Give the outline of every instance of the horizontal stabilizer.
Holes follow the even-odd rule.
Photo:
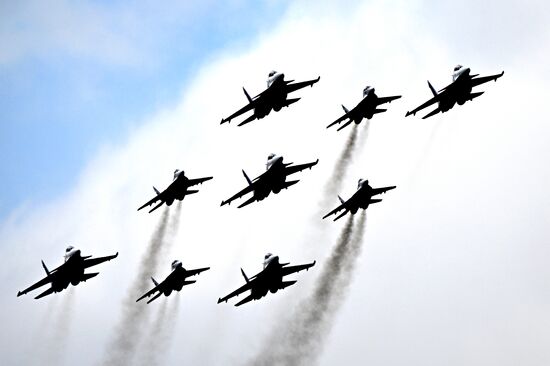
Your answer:
[[[286,189],[291,186],[299,182],[299,180],[295,180],[291,181],[288,181],[283,184],[283,189]]]
[[[344,210],[344,212],[335,218],[333,221],[336,221],[344,216],[349,212],[348,210]]]
[[[240,126],[241,126],[246,124],[256,119],[256,115],[254,114],[253,114],[250,116],[242,122],[237,125]]]
[[[39,299],[43,297],[53,293],[54,291],[53,287],[52,287],[48,289],[37,296],[36,295],[35,299]]]
[[[296,283],[298,281],[283,281],[280,286],[280,289],[283,289],[292,285]]]
[[[149,211],[149,213],[151,213],[160,207],[164,202],[162,200],[160,203]]]
[[[430,117],[442,111],[441,110],[439,107],[437,108],[423,117],[421,118],[424,119],[428,118]]]
[[[248,296],[239,302],[235,304],[236,307],[251,301],[254,299],[252,295],[250,295]]]
[[[159,292],[159,293],[149,300],[147,301],[147,305],[148,304],[155,300],[159,297],[161,296],[162,292]]]
[[[96,276],[100,273],[97,272],[95,273],[84,273],[81,277],[81,281],[87,281],[87,280]]]
[[[289,98],[291,99],[287,99],[284,105],[286,107],[287,107],[292,104],[300,100],[302,98]]]
[[[250,204],[256,200],[254,196],[250,198],[246,201],[237,207],[240,208],[241,208]]]
[[[474,93],[470,93],[469,98],[470,102],[471,101],[475,98],[480,96],[481,95],[485,93],[483,92],[478,92]]]

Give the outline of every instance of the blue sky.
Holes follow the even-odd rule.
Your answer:
[[[230,46],[243,46],[260,32],[265,31],[281,17],[287,6],[285,1],[258,1],[205,2],[159,8],[154,3],[142,2],[131,5],[121,2],[71,3],[53,2],[44,10],[42,4],[29,1],[21,5],[2,4],[4,23],[0,28],[0,131],[0,153],[3,163],[0,169],[3,185],[0,201],[0,219],[23,203],[36,204],[50,200],[73,185],[83,164],[93,156],[102,145],[115,144],[158,109],[172,104],[179,98],[185,85],[204,60],[215,56],[217,50]],[[106,39],[114,44],[100,45]]]

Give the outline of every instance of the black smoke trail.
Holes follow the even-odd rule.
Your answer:
[[[129,289],[122,303],[122,314],[119,322],[115,329],[113,338],[108,345],[103,365],[126,365],[130,364],[135,353],[136,347],[139,342],[144,326],[147,322],[147,317],[146,304],[142,303],[136,303],[137,298],[148,290],[151,285],[148,277],[158,269],[159,258],[167,230],[169,214],[168,208],[165,208],[156,229],[142,258],[138,270],[138,274]]]

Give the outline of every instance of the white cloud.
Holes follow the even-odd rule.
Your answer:
[[[329,3],[314,10],[306,3],[295,4],[274,31],[259,35],[255,46],[243,51],[226,50],[203,67],[191,85],[185,88],[180,102],[150,118],[121,145],[104,149],[84,170],[75,190],[44,207],[24,207],[5,223],[0,232],[3,263],[0,273],[4,329],[0,340],[6,347],[6,363],[17,364],[30,345],[19,341],[35,330],[48,302],[15,297],[16,291],[40,277],[39,258],[55,266],[66,243],[76,244],[86,253],[101,255],[120,250],[120,258],[101,267],[99,277],[76,288],[77,310],[66,360],[86,359],[91,365],[99,360],[118,316],[118,305],[136,271],[135,267],[159,216],[134,211],[152,195],[151,185],[164,187],[177,166],[191,176],[214,175],[214,180],[201,186],[201,193],[184,201],[183,217],[173,255],[165,259],[166,267],[175,256],[188,266],[212,266],[194,285],[179,294],[182,305],[174,345],[168,356],[171,363],[210,364],[242,363],[252,356],[280,314],[290,310],[306,293],[317,271],[296,276],[300,283],[278,294],[240,309],[215,303],[217,298],[240,284],[239,266],[250,272],[259,271],[261,255],[270,250],[293,262],[322,261],[341,225],[326,221],[317,223],[329,228],[326,237],[318,238],[313,218],[326,178],[347,134],[324,129],[327,124],[340,115],[340,104],[354,105],[366,84],[374,85],[380,95],[403,94],[403,98],[389,105],[389,111],[373,119],[366,147],[351,168],[342,195],[351,195],[358,177],[368,177],[373,185],[397,184],[398,189],[387,194],[380,206],[369,208],[365,248],[353,288],[324,352],[322,364],[396,364],[547,365],[550,359],[547,349],[550,296],[542,279],[547,278],[549,205],[548,125],[543,117],[548,79],[534,79],[533,68],[523,68],[505,58],[500,65],[509,65],[503,78],[480,89],[487,91],[481,98],[433,119],[404,118],[405,111],[429,98],[426,77],[443,87],[455,61],[455,45],[423,21],[426,14],[418,4],[372,2],[343,9]],[[220,119],[244,103],[242,84],[253,94],[264,89],[266,72],[274,68],[297,80],[322,75],[318,85],[296,93],[303,99],[292,107],[244,127],[218,124]],[[319,166],[300,175],[301,182],[288,191],[242,210],[218,204],[245,184],[239,170],[243,168],[251,175],[260,174],[268,152],[281,153],[296,163],[320,158]],[[497,72],[488,61],[495,57],[481,49],[469,60],[474,71],[483,74]],[[429,136],[438,124],[432,144],[427,148]]]

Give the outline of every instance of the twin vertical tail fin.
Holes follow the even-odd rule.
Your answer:
[[[156,189],[153,185],[153,188],[156,194],[159,195],[160,195],[160,193],[158,189]]]
[[[249,280],[245,273],[243,269],[241,267],[241,272],[247,284],[248,282],[249,284]]]
[[[155,286],[158,286],[158,283],[152,276],[151,279]]]
[[[247,181],[249,185],[252,185],[252,182],[245,172],[244,169],[242,171],[244,176]]]
[[[251,102],[252,104],[252,99],[244,87],[243,86],[243,90],[246,97],[250,104]]]
[[[344,204],[345,202],[338,194],[338,197],[341,203]]]
[[[438,95],[435,89],[428,80],[428,84],[431,91],[435,98]]]
[[[349,111],[343,104],[342,107],[346,114],[350,112]]]
[[[41,260],[42,264],[42,265],[48,277],[49,275],[50,277],[50,272],[47,268],[43,260],[42,262]]]

